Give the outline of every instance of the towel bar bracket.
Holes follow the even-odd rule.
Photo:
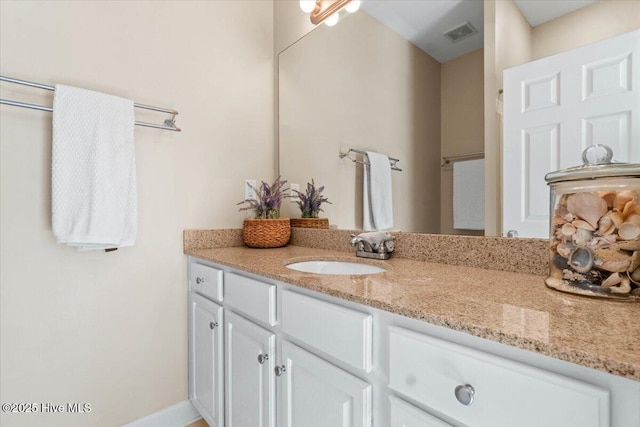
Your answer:
[[[351,148],[348,151],[339,153],[339,158],[342,159],[346,157],[353,162],[361,164],[369,165],[368,161],[361,161],[353,158],[348,154],[352,152],[360,154],[367,157],[367,152]],[[401,160],[396,158],[388,157],[390,162],[391,170],[398,171],[402,171],[402,169],[397,166],[397,162]]]

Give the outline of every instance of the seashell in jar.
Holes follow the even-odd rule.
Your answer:
[[[621,212],[617,211],[610,211],[607,215],[613,222],[616,228],[619,228],[622,223],[624,222],[624,218]]]
[[[638,199],[638,195],[635,191],[631,190],[624,190],[618,192],[615,197],[613,204],[613,208],[617,209],[617,210],[622,212],[627,204],[630,202],[636,203]]]
[[[640,284],[640,268],[637,268],[637,269],[632,272],[631,271],[630,277],[636,284]]]
[[[577,218],[574,215],[570,213],[567,213],[561,217],[566,221],[564,222],[571,222],[575,220]]]
[[[570,224],[574,226],[574,227],[591,231],[595,231],[595,228],[590,224],[586,221],[578,219],[576,220],[575,220]]]
[[[635,213],[636,213],[637,201],[633,200],[627,203],[622,210],[622,214],[625,219],[626,222],[626,218],[631,215]]]
[[[597,192],[598,196],[602,198],[607,204],[607,206],[609,209],[613,208],[615,197],[616,199],[616,192],[612,191],[601,191]]]
[[[601,286],[606,287],[610,287],[615,286],[621,283],[622,281],[622,276],[619,272],[615,272],[610,275],[602,282]]]
[[[629,267],[631,260],[631,256],[612,248],[603,248],[594,250],[595,257],[594,264],[598,269],[613,272],[625,272]]]
[[[545,279],[545,283],[549,286],[553,288],[564,285],[568,285],[568,282],[564,280],[558,278],[552,277],[548,277]]]
[[[559,243],[556,248],[556,252],[561,256],[566,259],[568,259],[570,254],[576,247],[571,243]]]
[[[586,273],[590,271],[593,266],[594,262],[594,254],[592,250],[588,248],[582,247],[578,247],[571,252],[568,259],[570,267],[575,271],[579,273]]]
[[[630,222],[624,222],[620,227],[618,231],[618,236],[623,240],[633,240],[640,237],[640,225]]]
[[[578,246],[583,246],[587,245],[587,243],[591,241],[593,237],[593,232],[585,229],[580,228],[579,227],[573,235],[572,238],[573,243],[577,245]]]
[[[605,215],[600,220],[598,224],[598,228],[595,234],[599,236],[607,235],[612,234],[615,230],[616,229],[615,225],[612,220],[609,216]]]
[[[571,236],[576,233],[576,227],[568,222],[561,227],[561,231],[562,235],[567,236]]]
[[[554,215],[553,219],[552,217],[552,222],[554,226],[562,225],[566,223],[565,219],[562,216],[558,215]]]
[[[586,245],[590,248],[594,250],[596,249],[609,247],[612,243],[608,240],[604,238],[609,236],[604,236],[606,237],[595,237]]]
[[[609,288],[612,293],[621,294],[629,294],[631,291],[630,281],[628,277],[624,276],[626,277],[623,277],[621,283],[617,286],[613,286]]]
[[[628,222],[633,223],[640,226],[640,214],[634,213],[632,213],[625,218],[625,222]]]
[[[589,192],[585,192],[581,193],[576,193],[570,196],[567,200],[567,208],[569,212],[586,221],[595,229],[598,225],[598,221],[608,212],[607,203],[601,198]]]

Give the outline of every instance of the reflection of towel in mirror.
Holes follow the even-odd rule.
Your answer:
[[[484,201],[484,167],[485,163],[484,159],[476,159],[478,160],[459,161],[453,164],[453,229],[483,230],[485,226],[484,215],[485,202]]]
[[[392,235],[387,232],[367,232],[357,235],[364,240],[368,242],[371,246],[374,252],[377,252],[380,245],[386,240],[392,239]]]
[[[393,214],[392,193],[391,170],[390,164],[388,156],[374,152],[367,152],[367,158],[369,165],[364,164],[363,191],[363,229],[367,231],[374,230],[384,230],[393,228]]]

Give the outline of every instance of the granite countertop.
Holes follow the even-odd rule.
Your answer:
[[[232,247],[209,249],[186,249],[186,254],[336,297],[448,328],[635,380],[640,380],[640,304],[594,299],[566,294],[547,289],[544,284],[544,276],[509,272],[396,258],[386,261],[364,260],[346,252],[291,246],[275,249],[252,249],[245,247]],[[284,268],[287,263],[314,259],[337,260],[368,263],[382,266],[389,271],[380,274],[357,276],[338,276],[303,273]]]

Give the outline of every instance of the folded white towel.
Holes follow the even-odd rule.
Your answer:
[[[137,199],[134,136],[135,121],[132,101],[110,95],[56,84],[53,107],[52,178],[52,225],[54,234],[58,242],[84,249],[105,249],[134,245],[137,233]]]
[[[360,233],[358,236],[369,243],[374,251],[377,252],[379,247],[383,242],[392,238],[391,234],[387,232],[379,232],[374,231],[370,232]]]
[[[485,226],[485,218],[484,214],[485,204],[484,197],[485,193],[484,176],[484,159],[460,161],[453,163],[453,228],[457,229],[478,230],[484,230]]]
[[[363,227],[365,231],[378,230],[387,230],[393,228],[393,212],[392,193],[391,170],[389,159],[386,155],[374,152],[367,152],[367,156],[369,165],[364,164],[363,189]]]

